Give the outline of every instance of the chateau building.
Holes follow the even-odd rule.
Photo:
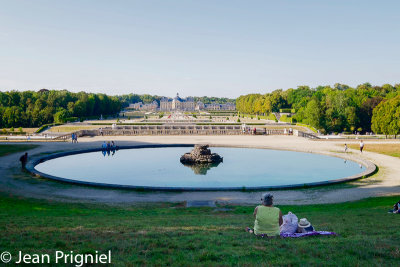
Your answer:
[[[236,110],[236,105],[233,103],[220,104],[218,103],[212,102],[214,103],[206,104],[204,108],[206,110],[225,110],[232,111]]]
[[[177,110],[186,111],[194,111],[196,106],[193,98],[192,97],[188,97],[184,99],[180,98],[178,92],[176,96],[172,99],[168,99],[170,98],[163,97],[160,102],[160,111],[173,111]]]
[[[150,111],[156,111],[158,108],[158,103],[157,101],[153,101],[153,102],[149,104],[145,104],[141,102],[130,104],[129,107],[130,108],[137,110]]]
[[[199,101],[198,101],[196,105],[196,108],[194,109],[199,110],[204,110],[205,108],[205,104],[203,102]]]
[[[233,111],[236,109],[236,105],[233,103],[220,104],[215,102],[209,104],[205,104],[201,101],[195,102],[193,97],[181,98],[178,93],[173,99],[164,97],[160,100],[160,106],[157,101],[154,101],[150,104],[145,104],[141,102],[130,104],[128,108],[145,111],[157,111],[155,110],[164,111],[184,111],[207,110],[226,110]]]

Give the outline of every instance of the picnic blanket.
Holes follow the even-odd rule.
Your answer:
[[[310,236],[321,235],[338,235],[334,232],[322,231],[311,231],[313,232],[301,233],[282,233],[279,235],[283,238],[297,238]]]

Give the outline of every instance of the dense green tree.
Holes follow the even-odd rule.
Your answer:
[[[63,108],[59,108],[57,112],[54,115],[54,122],[58,123],[62,123],[66,122],[67,118],[71,117],[70,116],[70,113],[68,112],[69,111]]]
[[[12,127],[16,125],[20,122],[23,124],[25,119],[25,116],[23,111],[21,107],[17,106],[12,106],[10,107],[6,107],[3,112],[4,112],[2,116],[2,120],[4,124],[2,127]]]
[[[374,108],[384,99],[380,96],[374,96],[376,97],[368,98],[362,102],[357,116],[359,119],[359,124],[365,131],[369,132],[372,130],[371,127],[371,122]]]
[[[271,110],[274,112],[279,112],[279,109],[288,107],[287,98],[287,94],[284,94],[282,90],[281,89],[279,90],[273,91],[269,96],[270,101],[271,105]]]
[[[387,135],[398,135],[400,132],[400,96],[384,101],[377,105],[373,111],[372,124],[372,129],[374,132],[381,133]]]
[[[320,103],[315,99],[311,99],[308,103],[304,111],[304,122],[318,129],[322,127],[323,123],[322,118],[323,120],[322,109]]]

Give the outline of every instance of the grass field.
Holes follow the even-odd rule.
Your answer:
[[[379,153],[395,157],[400,157],[400,143],[398,144],[373,144],[365,143],[364,151],[367,151]],[[350,143],[349,148],[356,149],[358,150],[359,149],[359,145],[357,144],[351,144]]]
[[[28,145],[24,144],[20,145],[6,145],[0,144],[0,157],[3,156],[5,156],[14,153],[20,152],[24,152],[31,149],[38,147],[38,145]]]
[[[339,235],[335,237],[311,237],[300,239],[263,239],[246,233],[243,228],[253,225],[253,207],[241,206],[229,206],[225,212],[214,208],[187,208],[178,204],[156,204],[145,206],[114,207],[97,204],[72,204],[34,200],[0,195],[0,248],[14,255],[20,250],[29,253],[45,253],[54,254],[54,250],[71,251],[78,253],[88,253],[112,251],[112,264],[118,266],[156,265],[161,266],[172,265],[191,266],[195,265],[218,266],[246,265],[257,266],[279,265],[368,266],[397,266],[400,258],[400,233],[398,229],[400,215],[386,213],[392,204],[398,201],[398,197],[373,198],[351,203],[324,205],[290,206],[279,206],[284,213],[291,211],[300,217],[307,217],[317,230],[336,231]]]
[[[97,129],[101,127],[101,126],[96,125],[92,126],[69,126],[59,125],[61,126],[56,126],[49,129],[48,131],[51,132],[58,132],[67,133],[82,130],[88,130]]]

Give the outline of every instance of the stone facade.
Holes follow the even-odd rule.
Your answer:
[[[128,107],[136,110],[151,111],[156,111],[158,109],[158,105],[157,101],[153,101],[153,102],[149,104],[145,104],[141,102],[136,103],[128,105],[130,106]]]
[[[181,98],[178,93],[173,99],[164,97],[160,100],[160,105],[158,105],[157,101],[154,101],[150,104],[145,104],[141,102],[137,103],[130,104],[129,107],[136,110],[151,111],[157,111],[155,110],[164,111],[184,111],[207,110],[224,110],[233,111],[236,109],[236,105],[233,103],[220,104],[215,102],[209,104],[205,104],[201,101],[195,102],[193,97]]]
[[[204,108],[206,110],[227,110],[232,111],[236,110],[236,105],[232,103],[221,104],[217,103],[213,102],[215,103],[206,104]]]
[[[160,111],[173,111],[177,110],[186,111],[194,111],[196,106],[193,98],[192,97],[188,97],[184,99],[180,98],[178,93],[175,98],[171,99],[169,99],[165,97],[161,99],[160,104]]]

